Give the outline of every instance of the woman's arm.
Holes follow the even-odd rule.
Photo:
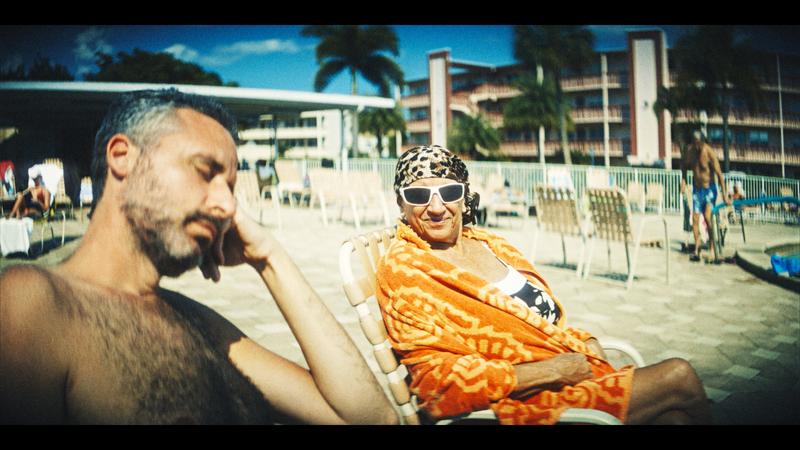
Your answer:
[[[525,398],[543,390],[557,389],[565,385],[573,385],[594,376],[585,355],[578,353],[563,353],[542,361],[522,363],[514,365],[517,381],[517,385],[513,391],[511,397],[518,398]]]

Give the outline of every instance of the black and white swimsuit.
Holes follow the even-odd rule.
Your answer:
[[[507,276],[499,281],[492,284],[506,294],[525,303],[529,307],[547,321],[552,324],[556,323],[561,316],[561,312],[558,306],[553,300],[547,292],[534,285],[523,275],[518,271],[498,258],[501,263],[508,268]]]

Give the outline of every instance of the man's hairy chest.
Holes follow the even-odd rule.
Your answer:
[[[167,301],[143,302],[79,290],[63,303],[73,331],[71,345],[74,356],[66,391],[67,415],[71,421],[97,423],[219,423],[260,422],[267,420],[269,408],[259,391],[232,366],[225,352],[227,346],[205,327],[202,319],[187,308],[176,308]]]

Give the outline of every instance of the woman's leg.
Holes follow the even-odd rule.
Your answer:
[[[15,202],[13,206],[9,217],[14,218],[20,218],[20,208],[22,204],[24,198],[23,194],[19,193],[18,192]]]
[[[672,358],[653,365],[635,370],[634,374],[631,398],[626,424],[711,424],[710,408],[701,381],[692,367],[687,361],[677,358]]]

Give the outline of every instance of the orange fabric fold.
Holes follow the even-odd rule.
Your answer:
[[[464,227],[461,237],[485,242],[498,257],[519,271],[540,288],[547,291],[560,308],[562,315],[557,324],[550,324],[529,308],[505,294],[483,279],[436,257],[427,242],[418,237],[411,228],[401,222],[398,226],[396,238],[377,266],[377,296],[391,344],[409,370],[412,378],[411,390],[418,398],[420,406],[433,418],[451,417],[491,407],[502,424],[554,424],[564,410],[574,407],[600,409],[624,421],[627,413],[633,374],[632,365],[616,370],[606,361],[591,351],[583,342],[591,336],[587,331],[566,327],[567,312],[543,278],[518,250],[504,239],[481,229]],[[556,391],[543,391],[522,400],[508,398],[517,384],[513,364],[540,361],[565,352],[578,352],[586,354],[596,377]]]

